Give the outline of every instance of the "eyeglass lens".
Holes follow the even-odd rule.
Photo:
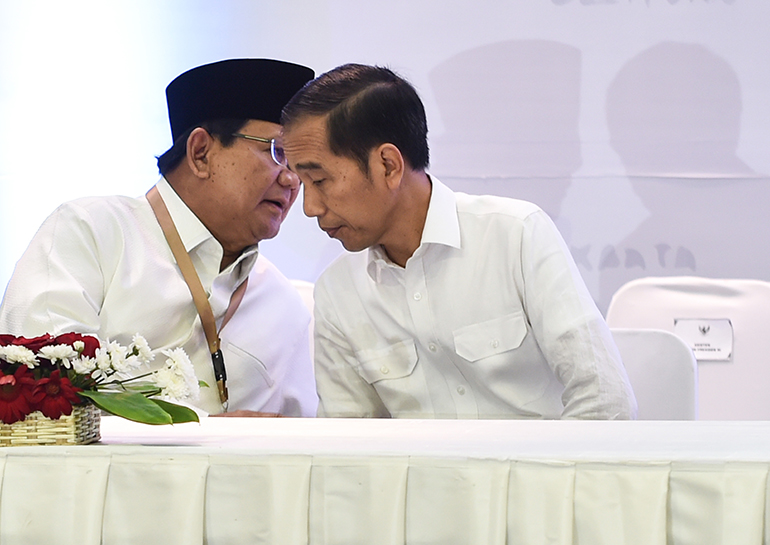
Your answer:
[[[287,165],[287,162],[283,146],[277,143],[275,139],[271,139],[271,155],[273,159],[277,164],[285,166]]]

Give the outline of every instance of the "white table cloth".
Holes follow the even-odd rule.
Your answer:
[[[0,449],[0,545],[25,543],[120,544],[416,544],[591,544],[770,544],[770,532],[764,523],[768,509],[768,468],[770,464],[770,422],[654,422],[518,421],[274,419],[207,418],[200,424],[152,427],[110,417],[102,419],[102,444],[73,447],[9,447]]]

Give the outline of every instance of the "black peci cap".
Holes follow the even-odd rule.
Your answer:
[[[282,108],[298,90],[315,76],[312,69],[296,64],[268,59],[229,59],[197,67],[178,76],[165,88],[173,141],[186,131],[203,122],[218,119],[253,119],[279,123]]]

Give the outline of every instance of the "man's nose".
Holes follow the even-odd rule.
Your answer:
[[[279,184],[290,189],[295,190],[299,189],[300,181],[296,173],[295,173],[284,166],[282,166],[278,179]]]
[[[315,191],[307,184],[303,184],[303,210],[306,216],[311,217],[319,217],[324,213],[325,209],[318,196],[316,191]]]

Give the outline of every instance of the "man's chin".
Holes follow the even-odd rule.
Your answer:
[[[279,233],[280,228],[280,224],[276,225],[266,229],[263,229],[259,236],[257,242],[264,240],[268,240],[276,237]]]
[[[360,243],[356,243],[342,240],[343,239],[338,239],[345,249],[349,252],[359,252],[364,250],[368,248],[368,246]]]

